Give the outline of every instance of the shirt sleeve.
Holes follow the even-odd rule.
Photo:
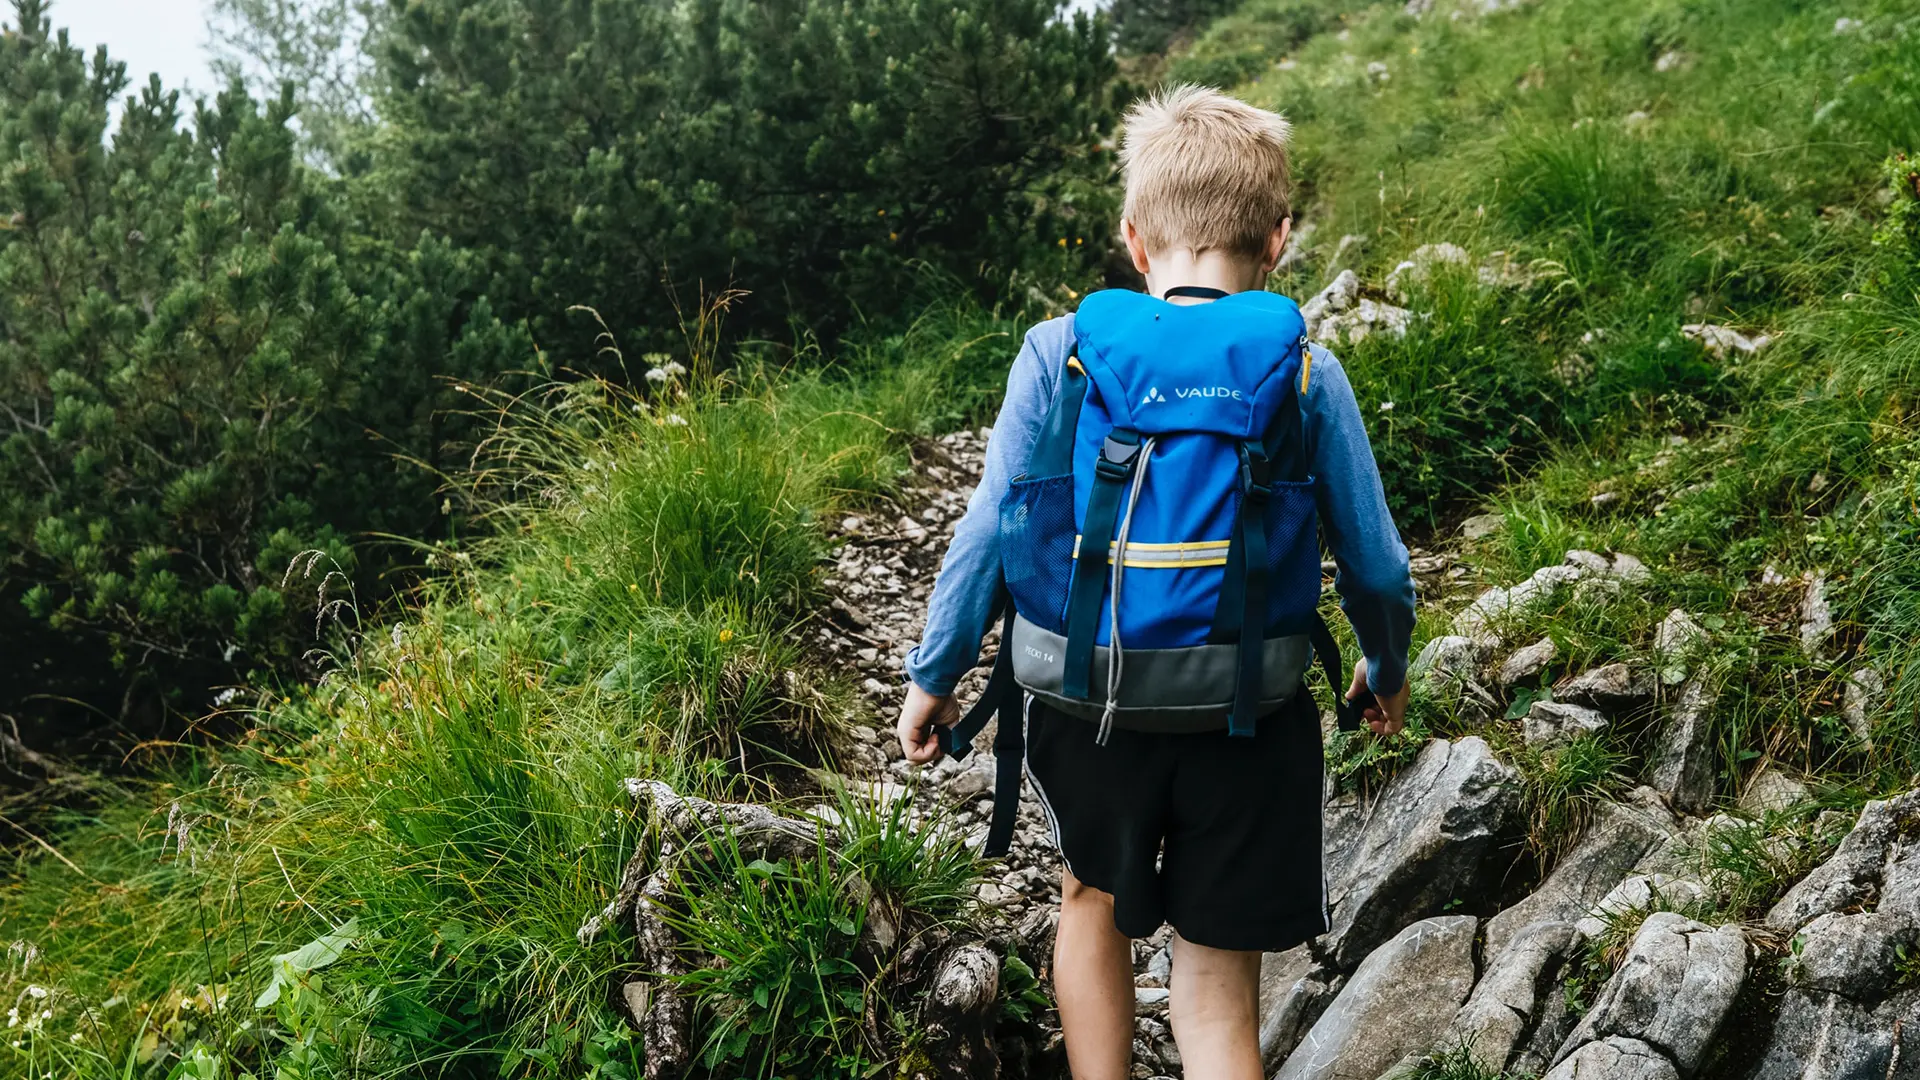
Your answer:
[[[922,640],[906,657],[907,677],[926,692],[939,695],[951,694],[960,678],[976,664],[1003,576],[998,537],[998,510],[1012,479],[1024,470],[1051,403],[1072,337],[1070,315],[1040,324],[1028,332],[1009,374],[1005,397],[988,442],[984,472],[955,531],[935,583]]]
[[[1417,602],[1407,552],[1386,504],[1378,469],[1354,392],[1338,360],[1325,350],[1311,345],[1303,404],[1311,472],[1317,478],[1316,497],[1323,531],[1337,567],[1335,587],[1368,664],[1368,687],[1378,694],[1396,693],[1405,683]]]

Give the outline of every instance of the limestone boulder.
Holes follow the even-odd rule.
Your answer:
[[[1428,640],[1410,666],[1410,674],[1416,677],[1423,677],[1431,682],[1455,681],[1472,677],[1484,658],[1486,650],[1483,644],[1465,636],[1457,635],[1446,635]]]
[[[1756,771],[1740,794],[1738,805],[1741,810],[1757,815],[1772,811],[1782,811],[1807,801],[1812,796],[1807,784],[1776,765],[1769,764]]]
[[[1680,1080],[1680,1074],[1670,1060],[1648,1044],[1630,1038],[1611,1037],[1583,1046],[1548,1073],[1543,1080]]]
[[[1877,901],[1880,909],[1904,913],[1920,920],[1920,897],[1908,896],[1920,887],[1920,789],[1892,799],[1869,801],[1832,856],[1789,890],[1767,915],[1767,924],[1778,932],[1792,935],[1820,915],[1864,906]]]
[[[1560,1056],[1563,1065],[1590,1044],[1617,1038],[1641,1043],[1666,1060],[1678,1076],[1690,1076],[1698,1069],[1746,981],[1748,947],[1739,926],[1712,927],[1668,911],[1648,915],[1633,941],[1622,964],[1564,1044]]]
[[[1788,892],[1766,917],[1773,930],[1794,936],[1793,959],[1786,970],[1788,984],[1763,1057],[1748,1080],[1920,1080],[1920,990],[1903,973],[1908,958],[1920,953],[1920,791],[1868,803],[1833,855]]]
[[[1566,702],[1539,700],[1533,702],[1522,722],[1523,739],[1530,745],[1542,748],[1555,747],[1572,741],[1585,734],[1597,733],[1608,726],[1609,722],[1605,715],[1590,707]]]
[[[1553,689],[1556,700],[1582,705],[1608,712],[1617,713],[1645,706],[1652,701],[1654,692],[1653,679],[1647,670],[1622,663],[1609,663],[1563,680]]]
[[[1654,800],[1641,799],[1624,803],[1610,803],[1603,806],[1575,844],[1531,894],[1489,919],[1486,931],[1486,955],[1497,959],[1519,930],[1534,923],[1572,922],[1586,916],[1634,871],[1643,858],[1675,835],[1676,821]]]
[[[1329,875],[1331,929],[1319,942],[1321,951],[1338,970],[1349,970],[1413,920],[1441,912],[1454,903],[1475,904],[1498,885],[1513,854],[1505,842],[1518,830],[1521,810],[1519,774],[1496,757],[1483,739],[1469,735],[1456,741],[1434,740],[1376,796],[1377,802],[1341,853],[1340,862]]]
[[[1707,887],[1697,879],[1659,873],[1643,874],[1637,873],[1620,882],[1592,907],[1590,913],[1575,921],[1576,931],[1585,939],[1601,937],[1610,922],[1635,912],[1668,911],[1685,908],[1701,900],[1707,893]]]
[[[1540,680],[1542,675],[1558,654],[1557,646],[1549,636],[1517,650],[1502,663],[1496,675],[1497,681],[1503,686],[1511,687],[1536,685]]]
[[[1695,676],[1684,684],[1652,755],[1653,785],[1676,810],[1692,813],[1705,810],[1712,802],[1715,792],[1715,754],[1710,712],[1714,706],[1715,693],[1703,676]]]
[[[1345,979],[1322,964],[1305,945],[1284,952],[1266,954],[1262,959],[1259,1002],[1260,1016],[1259,1038],[1264,1071],[1270,1075],[1298,1045],[1344,985]]]
[[[1909,991],[1876,1004],[1863,1004],[1840,994],[1790,987],[1782,997],[1765,1054],[1746,1080],[1920,1080],[1920,991]]]
[[[1276,1073],[1273,1080],[1376,1080],[1410,1056],[1423,1054],[1435,1044],[1469,995],[1475,980],[1473,946],[1478,920],[1470,916],[1448,916],[1414,922],[1365,958],[1338,996]]]
[[[1488,954],[1493,958],[1467,1001],[1456,1014],[1438,1044],[1441,1048],[1465,1045],[1476,1061],[1491,1073],[1506,1070],[1516,1054],[1526,1046],[1544,1022],[1550,1026],[1565,1013],[1561,989],[1565,963],[1578,941],[1571,922],[1538,922],[1522,928],[1497,952],[1489,945]]]

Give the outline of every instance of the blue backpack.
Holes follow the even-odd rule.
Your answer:
[[[941,733],[946,752],[962,759],[990,715],[998,713],[996,806],[985,853],[1002,854],[1011,840],[1024,752],[1023,694],[1099,725],[1095,741],[1104,744],[1112,728],[1183,733],[1220,730],[1251,737],[1257,720],[1297,694],[1315,652],[1327,668],[1341,728],[1355,729],[1363,702],[1340,701],[1340,653],[1318,611],[1321,577],[1313,478],[1308,475],[1299,393],[1310,373],[1304,325],[1296,303],[1276,294],[1181,287],[1166,295],[1212,298],[1212,303],[1179,306],[1143,293],[1111,289],[1086,296],[1074,318],[1075,345],[1024,474],[1012,482],[999,510],[999,535],[1007,605],[998,656],[986,693],[962,721]]]

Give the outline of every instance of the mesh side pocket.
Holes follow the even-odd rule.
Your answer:
[[[999,538],[1006,584],[1020,614],[1034,624],[1058,633],[1065,633],[1065,613],[1074,561],[1074,483],[1072,475],[1013,481],[1000,507]]]
[[[1321,574],[1312,480],[1301,482],[1275,482],[1266,510],[1269,582],[1268,587],[1268,620],[1270,627],[1295,628],[1317,609],[1320,594]]]

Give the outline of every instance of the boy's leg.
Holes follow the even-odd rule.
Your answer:
[[[1210,1080],[1263,1080],[1258,1034],[1258,985],[1261,957],[1260,952],[1229,951],[1193,944],[1176,934],[1173,943],[1170,989],[1170,1022],[1186,1076]]]
[[[1062,870],[1062,908],[1054,942],[1054,985],[1073,1080],[1125,1080],[1129,1073],[1134,1024],[1132,941],[1115,927],[1113,895],[1083,884],[1070,871]],[[1259,1057],[1255,1049],[1255,1073]]]

